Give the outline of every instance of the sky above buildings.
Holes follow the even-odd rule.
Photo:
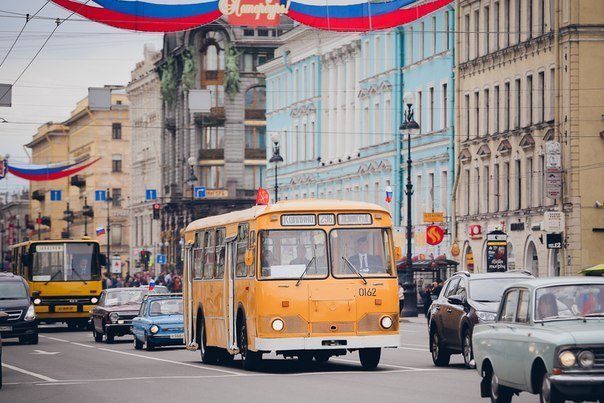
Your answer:
[[[46,0],[0,1],[0,83],[11,84],[17,79],[41,47],[41,52],[13,87],[12,107],[0,107],[0,122],[8,121],[0,124],[0,155],[10,154],[10,161],[29,163],[29,150],[22,146],[30,141],[40,125],[49,121],[62,121],[68,118],[76,103],[87,95],[87,88],[108,85],[126,85],[137,61],[143,59],[143,46],[148,43],[160,49],[162,45],[162,33],[137,33],[113,28],[84,19],[76,15],[61,23],[53,35],[48,39],[56,25],[55,18],[67,18],[71,13]],[[10,192],[27,186],[27,182],[10,175],[0,181],[0,193]],[[6,60],[2,62],[24,25],[25,29]],[[34,14],[44,6],[35,19],[25,24],[25,14]]]

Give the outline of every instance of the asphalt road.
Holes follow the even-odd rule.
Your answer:
[[[4,387],[0,391],[0,402],[190,402],[273,402],[286,403],[316,401],[323,402],[488,402],[479,396],[479,377],[475,371],[464,369],[461,356],[453,356],[450,367],[441,369],[433,366],[427,346],[428,341],[425,320],[401,321],[401,348],[384,350],[378,370],[370,372],[362,371],[357,353],[331,359],[328,363],[303,367],[297,360],[269,356],[259,372],[247,372],[241,369],[238,358],[229,366],[208,366],[200,363],[198,353],[186,351],[182,348],[165,348],[150,352],[133,350],[132,336],[117,338],[114,344],[94,343],[90,332],[67,332],[65,327],[44,327],[37,346],[22,345],[6,339],[3,350],[3,363]],[[523,394],[513,402],[538,402],[538,396]]]

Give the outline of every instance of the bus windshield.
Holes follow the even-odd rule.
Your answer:
[[[378,275],[392,275],[393,272],[390,258],[390,240],[389,235],[386,229],[374,228],[365,228],[363,229],[335,229],[330,232],[330,239],[333,273],[335,277],[356,277],[360,274],[364,277]]]
[[[33,245],[31,249],[32,256],[31,281],[41,282],[80,281],[99,280],[99,270],[97,256],[98,250],[93,243],[46,243]]]
[[[261,232],[261,262],[262,268],[260,277],[266,279],[297,279],[304,275],[305,278],[325,278],[328,272],[327,257],[326,234],[321,230],[271,230]]]

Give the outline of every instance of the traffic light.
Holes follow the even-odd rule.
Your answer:
[[[150,257],[150,252],[145,250],[141,250],[140,253],[140,260],[143,265],[148,265]]]
[[[161,205],[158,203],[154,203],[152,207],[153,207],[153,217],[151,217],[155,220],[159,220],[160,218],[160,213]]]
[[[42,216],[42,217],[38,219],[40,224],[43,225],[50,227],[51,227],[51,218],[48,216]]]
[[[90,217],[90,218],[94,217],[94,212],[92,207],[87,205],[84,205],[82,209],[82,212],[83,216]]]
[[[64,214],[63,220],[72,223],[74,220],[74,214],[72,210],[66,210],[63,212]]]

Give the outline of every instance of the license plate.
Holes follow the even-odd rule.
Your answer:
[[[55,308],[55,312],[76,312],[77,310],[77,306],[56,306]]]
[[[184,334],[171,334],[170,337],[170,339],[182,339],[184,338]]]
[[[0,331],[12,331],[12,326],[0,326]]]

